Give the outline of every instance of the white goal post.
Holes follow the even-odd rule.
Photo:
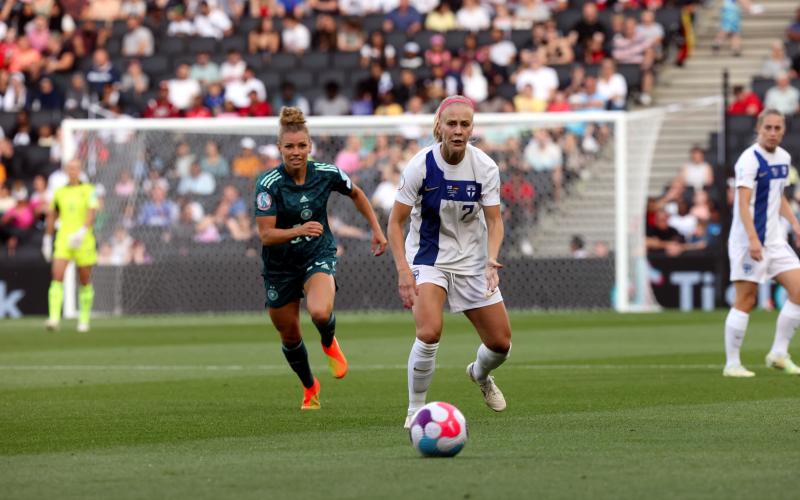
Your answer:
[[[474,135],[480,137],[488,132],[512,129],[529,136],[531,131],[541,128],[554,130],[573,125],[590,123],[608,126],[610,136],[596,162],[606,162],[613,171],[613,192],[608,204],[613,206],[613,219],[605,229],[613,261],[613,288],[609,305],[619,312],[650,310],[655,307],[649,283],[644,242],[646,197],[652,160],[662,121],[667,111],[662,108],[632,112],[592,112],[476,114]],[[147,119],[119,118],[86,120],[67,119],[62,124],[63,161],[73,158],[80,152],[89,165],[89,174],[93,181],[106,184],[113,177],[101,178],[101,173],[90,167],[93,161],[90,137],[129,148],[127,154],[132,162],[137,150],[131,145],[146,137],[153,148],[173,135],[185,138],[194,135],[219,139],[230,137],[238,143],[242,137],[253,137],[274,143],[278,127],[278,118]],[[307,123],[314,141],[317,136],[332,136],[393,134],[402,135],[411,130],[420,136],[420,142],[429,141],[433,115],[409,115],[392,117],[309,117]],[[104,167],[104,172],[129,166],[110,164]],[[68,302],[70,307],[64,311],[66,315],[75,315],[74,302]],[[249,209],[253,193],[242,193]],[[74,294],[74,282],[68,283],[67,292]],[[108,313],[128,312],[116,307]],[[585,189],[593,189],[590,180],[585,182]],[[113,186],[105,184],[106,193],[113,190]],[[535,234],[538,229],[534,224],[530,230]],[[113,293],[110,288],[98,293]],[[536,259],[540,255],[532,254],[529,258]]]

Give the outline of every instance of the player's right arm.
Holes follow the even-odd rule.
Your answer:
[[[270,246],[283,244],[291,241],[296,238],[305,236],[310,237],[318,237],[322,235],[324,231],[323,225],[315,221],[309,221],[302,225],[289,228],[276,228],[278,211],[273,195],[269,190],[259,184],[256,191],[255,204],[255,215],[260,239],[263,246]]]
[[[41,250],[44,258],[48,263],[52,260],[53,248],[53,238],[55,231],[55,222],[57,218],[58,211],[57,210],[57,198],[55,193],[54,193],[46,214],[46,220],[45,233],[42,242],[42,246]]]
[[[750,211],[751,202],[758,170],[758,164],[753,154],[749,150],[742,154],[735,167],[736,175],[736,188],[739,196],[738,215],[748,237],[750,255],[754,260],[759,261],[763,259],[763,247],[755,228],[753,217]]]
[[[396,200],[390,213],[387,228],[387,235],[398,275],[398,291],[404,307],[408,309],[414,306],[415,298],[418,294],[418,288],[412,271],[407,260],[404,241],[404,229],[413,208],[419,196],[419,191],[424,179],[425,168],[424,163],[424,154],[418,153],[409,163],[401,177],[401,183],[396,196]]]

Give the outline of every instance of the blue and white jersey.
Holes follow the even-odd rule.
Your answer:
[[[404,171],[395,201],[412,207],[410,230],[406,239],[406,257],[410,265],[430,265],[447,272],[464,275],[483,275],[488,260],[487,237],[488,232],[481,208],[485,206],[496,206],[500,204],[500,185],[499,168],[491,158],[478,148],[468,144],[464,158],[458,165],[450,165],[441,157],[440,142],[422,150],[410,160]]]
[[[787,151],[779,147],[771,154],[756,143],[742,153],[735,166],[736,181],[735,182],[736,190],[732,224],[729,240],[729,246],[749,246],[748,237],[739,215],[739,187],[746,187],[753,190],[750,202],[750,210],[758,236],[763,245],[783,244],[786,240],[786,235],[780,220],[780,207],[791,163],[791,157]]]

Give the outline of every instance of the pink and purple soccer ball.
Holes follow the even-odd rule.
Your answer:
[[[423,406],[414,416],[409,431],[412,446],[424,456],[429,457],[454,457],[464,448],[468,435],[466,420],[462,413],[453,405],[442,402],[433,402]]]

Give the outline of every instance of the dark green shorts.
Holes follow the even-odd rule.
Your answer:
[[[323,273],[335,276],[336,268],[337,258],[335,256],[321,258],[316,260],[304,269],[292,274],[283,273],[279,275],[274,275],[267,272],[264,276],[264,283],[266,294],[266,299],[265,306],[271,308],[278,308],[284,306],[293,301],[304,298],[304,284],[314,273]]]

